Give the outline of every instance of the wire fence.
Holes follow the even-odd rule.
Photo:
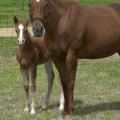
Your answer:
[[[17,45],[17,41],[16,37],[15,28],[13,21],[13,16],[17,16],[19,19],[23,19],[28,18],[28,14],[27,1],[23,0],[18,0],[20,1],[16,0],[6,0],[6,2],[3,0],[1,0],[0,5],[0,74],[1,76],[4,72],[9,70],[10,71],[12,67],[17,68],[18,68],[18,64],[17,64],[15,55],[16,53]]]
[[[20,79],[21,79],[19,71],[19,66],[16,60],[16,51],[18,47],[17,42],[14,23],[13,22],[13,16],[17,16],[19,19],[23,19],[28,18],[28,13],[27,2],[24,0],[0,0],[0,82],[1,88],[2,88],[0,92],[3,91],[3,94],[0,94],[1,97],[2,95],[4,99],[1,99],[1,105],[3,105],[4,110],[0,105],[0,111],[4,113],[4,116],[8,116],[9,117],[11,113],[12,113],[12,118],[14,119],[18,117],[19,120],[21,120],[22,115],[24,119],[24,116],[21,111],[23,106],[20,104],[23,104],[24,106],[23,95],[20,94],[22,90],[21,86],[19,86],[19,80]],[[116,54],[115,56],[108,59],[104,59],[102,63],[101,60],[92,61],[84,60],[86,61],[81,60],[79,65],[78,66],[78,71],[76,76],[77,78],[76,82],[77,82],[75,91],[75,95],[74,95],[76,100],[80,100],[82,97],[82,101],[84,101],[85,105],[86,106],[82,109],[84,113],[84,108],[87,109],[86,104],[90,104],[91,106],[91,102],[93,102],[92,104],[93,104],[97,102],[109,101],[109,99],[115,100],[120,93],[115,89],[112,88],[115,88],[110,86],[117,86],[117,82],[113,82],[116,80],[119,81],[120,69],[119,58]],[[46,85],[47,82],[45,81],[46,77],[46,74],[44,70],[42,73],[40,68],[39,70],[39,74],[37,83],[38,85],[37,93],[40,93],[38,99],[40,102],[44,99],[42,97],[45,95]],[[57,103],[59,94],[59,89],[57,89],[61,86],[58,84],[58,79],[57,77],[54,84],[52,100],[53,100],[53,106]],[[49,119],[51,120],[56,113],[51,110],[50,109],[49,115],[54,115]],[[75,102],[81,105],[82,102],[77,101]],[[5,3],[1,1],[9,1],[10,3],[5,2]],[[14,107],[11,107],[10,106],[10,104],[13,104]],[[15,110],[20,108],[20,112]],[[10,108],[13,112],[9,112]],[[105,99],[107,95],[108,99]],[[76,105],[76,108],[78,108],[78,105]],[[17,83],[18,83],[17,85],[13,85]],[[99,95],[103,96],[101,97],[101,99]],[[88,103],[86,101],[84,100],[88,100]],[[94,105],[92,105],[92,107],[93,109]],[[15,101],[15,104],[12,103]],[[111,89],[107,89],[111,87]],[[107,62],[110,61],[111,63]],[[99,106],[100,104],[96,105]],[[56,73],[55,76],[57,76]],[[12,6],[14,5],[15,7]],[[12,99],[9,98],[11,97]],[[81,106],[80,109],[81,111]],[[79,111],[78,112],[80,115]]]
[[[18,19],[23,19],[28,18],[28,11],[27,2],[29,1],[21,0],[6,0],[6,2],[3,0],[1,0],[0,5],[0,76],[5,70],[9,70],[13,68],[14,67],[18,67],[18,64],[17,64],[15,56],[17,47],[18,47],[17,44],[16,34],[14,28],[15,27],[13,21],[13,16],[16,16],[20,18]],[[8,1],[10,2],[7,2]]]

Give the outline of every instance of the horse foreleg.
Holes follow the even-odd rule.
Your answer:
[[[44,105],[43,104],[43,109],[47,109],[48,107],[49,101],[50,103],[50,98],[53,84],[54,78],[54,74],[53,69],[52,62],[53,61],[49,60],[45,63],[44,64],[47,75],[48,83],[47,93]]]
[[[23,80],[23,84],[26,96],[26,106],[24,110],[25,112],[29,112],[30,110],[30,105],[29,92],[29,77],[28,70],[24,68],[21,66],[20,65],[20,69],[22,76]]]
[[[68,115],[69,114],[72,112],[73,108],[73,98],[74,96],[73,95],[75,82],[75,78],[77,69],[77,60],[74,55],[74,52],[73,51],[69,51],[67,55],[66,61],[67,67],[67,76],[68,80],[67,82],[66,80],[67,84],[65,92],[66,90],[66,94],[65,98],[66,96],[65,109],[65,113],[66,111]]]
[[[32,66],[29,70],[29,89],[31,104],[31,114],[35,114],[35,109],[36,105],[35,107],[36,103],[35,105],[36,102],[36,98],[35,100],[36,95],[35,97],[36,85],[36,73],[37,67],[36,66]]]
[[[65,101],[65,102],[64,106],[65,104],[64,110],[66,114],[71,114],[73,110],[73,94],[75,82],[75,78],[77,67],[77,59],[75,58],[73,53],[69,52],[66,58],[66,60],[62,60],[62,63],[60,60],[60,63],[58,59],[58,61],[54,61],[57,68],[59,72],[61,79],[61,81],[63,89]],[[65,61],[67,62],[64,62]]]

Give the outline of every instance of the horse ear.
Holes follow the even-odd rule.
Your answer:
[[[14,15],[13,20],[15,25],[17,25],[19,22],[18,18],[15,16]]]
[[[25,21],[25,25],[28,26],[30,22],[30,19],[26,19]]]

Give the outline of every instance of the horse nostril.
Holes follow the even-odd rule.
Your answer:
[[[42,35],[44,31],[44,27],[38,26],[40,27],[33,27],[33,32],[35,37],[39,37],[42,36]]]
[[[44,28],[42,27],[41,27],[40,30],[42,33]]]
[[[35,27],[33,27],[33,31],[35,31]]]

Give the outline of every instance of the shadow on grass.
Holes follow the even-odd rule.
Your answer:
[[[108,103],[101,103],[93,105],[89,105],[85,106],[83,105],[84,106],[79,105],[81,104],[81,100],[80,103],[78,100],[76,105],[75,103],[76,108],[75,106],[75,108],[73,114],[76,115],[82,116],[87,115],[92,113],[101,112],[113,110],[120,110],[120,102],[119,101],[115,101]]]
[[[59,110],[60,103],[56,102],[53,103],[48,106],[48,109],[43,109],[42,106],[39,106],[36,108],[39,114],[41,111],[47,111],[49,109],[58,109]],[[77,100],[73,103],[76,105],[82,105],[82,101],[78,100]]]
[[[101,103],[93,105],[88,105],[84,106],[83,102],[80,100],[76,100],[74,104],[75,104],[75,106],[73,114],[74,115],[82,116],[94,113],[108,111],[113,110],[118,111],[116,110],[120,110],[120,101],[115,101],[107,103]],[[59,108],[59,104],[60,103],[56,102],[54,103],[50,105],[49,104],[49,109],[54,109]],[[40,106],[37,108],[39,112],[43,111],[42,107]],[[46,109],[45,111],[47,111]]]

